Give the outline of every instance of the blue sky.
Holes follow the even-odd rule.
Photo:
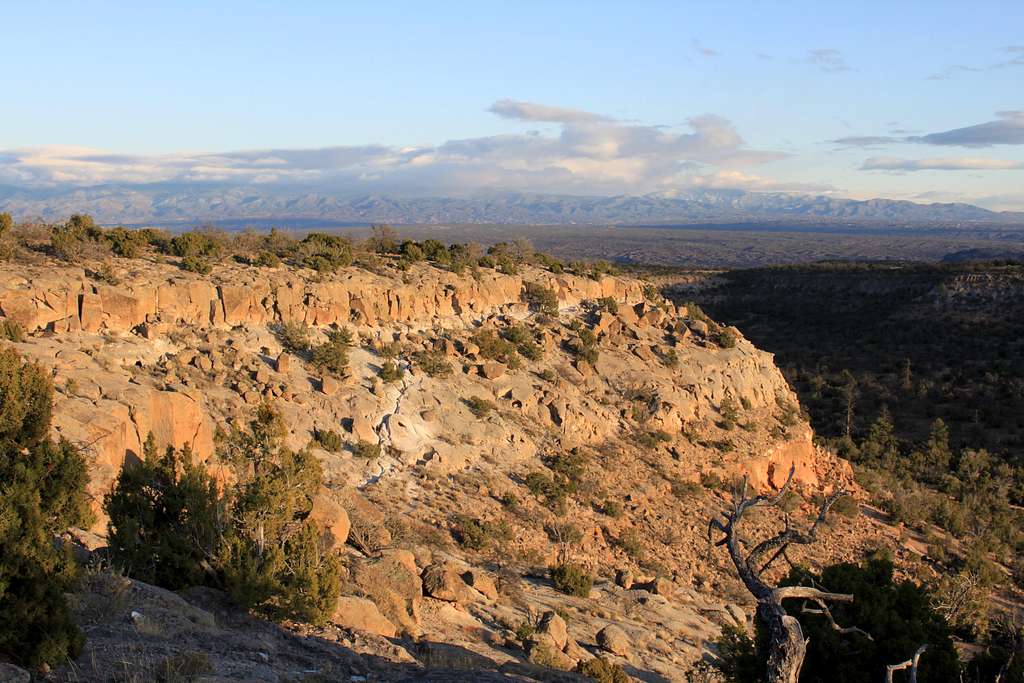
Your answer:
[[[993,208],[1024,209],[1024,2],[722,2],[405,2],[381,3],[301,2],[2,2],[6,39],[0,63],[6,105],[0,108],[0,182],[14,185],[217,180],[241,183],[309,183],[343,192],[458,193],[499,189],[608,194],[682,191],[695,187],[735,187],[980,203]]]

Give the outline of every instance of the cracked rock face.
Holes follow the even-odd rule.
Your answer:
[[[663,301],[645,301],[642,281],[614,276],[595,280],[526,268],[514,277],[483,268],[478,279],[419,264],[391,278],[352,267],[321,281],[299,271],[219,266],[206,278],[156,263],[129,261],[123,286],[113,288],[88,279],[83,268],[5,265],[0,273],[0,312],[30,331],[18,350],[53,371],[55,387],[54,431],[84,448],[91,456],[90,492],[98,505],[125,463],[139,457],[150,433],[159,447],[188,447],[219,479],[230,476],[216,458],[215,430],[248,418],[257,403],[272,401],[288,426],[287,446],[314,450],[325,476],[312,513],[325,530],[326,548],[346,555],[348,571],[337,624],[361,632],[459,644],[498,665],[529,666],[525,643],[513,658],[506,647],[520,623],[550,611],[533,658],[566,667],[601,650],[629,665],[675,681],[718,629],[707,613],[730,615],[725,605],[709,606],[695,589],[720,594],[723,580],[701,566],[707,517],[731,478],[744,474],[760,490],[776,488],[794,465],[798,484],[810,490],[851,476],[844,464],[816,448],[806,424],[783,425],[779,411],[797,400],[770,357],[739,336],[734,348],[719,348],[708,325]],[[291,353],[282,345],[278,325],[287,320],[308,324],[313,344],[323,342],[330,326],[344,326],[354,334],[347,369],[334,378],[311,366],[308,353]],[[544,582],[522,579],[528,568],[553,564],[571,544],[575,558],[599,577],[591,599],[565,597]],[[536,474],[552,477],[559,458],[581,461],[580,484],[561,508],[536,485]],[[528,337],[537,350],[510,358],[487,357],[480,330],[509,338]],[[558,316],[539,315],[523,302],[530,281],[554,290],[560,309]],[[381,378],[384,345],[396,347],[400,377]],[[482,524],[479,548],[457,529],[468,517]],[[428,372],[423,354],[447,363],[449,372]],[[610,578],[621,567],[637,579],[619,587]],[[92,544],[102,546],[106,522],[99,514]],[[737,426],[723,426],[729,402],[738,408]],[[577,346],[592,335],[594,353],[582,358]],[[600,297],[616,302],[616,313],[595,306]],[[566,522],[576,529],[570,543],[560,533]],[[329,450],[314,436],[333,432]],[[491,571],[517,567],[518,579]]]
[[[55,430],[95,454],[91,491],[99,501],[126,459],[139,457],[144,439],[152,433],[159,448],[189,446],[202,463],[214,457],[214,429],[265,400],[275,401],[291,429],[290,446],[304,448],[313,429],[329,429],[380,447],[382,455],[367,462],[325,457],[326,468],[339,484],[361,486],[419,467],[449,474],[486,459],[518,463],[535,457],[544,441],[553,438],[563,448],[600,443],[622,430],[622,388],[644,395],[645,428],[675,435],[692,422],[714,416],[726,396],[760,409],[792,395],[769,356],[742,342],[737,349],[723,350],[694,337],[673,308],[642,302],[640,281],[608,277],[599,281],[532,270],[514,277],[488,271],[479,282],[428,267],[413,269],[414,286],[351,268],[332,281],[310,282],[287,270],[266,278],[252,269],[223,268],[206,280],[158,264],[143,264],[121,288],[95,285],[76,267],[18,269],[10,265],[0,282],[0,311],[33,333],[20,348],[26,355],[52,367],[58,390]],[[404,341],[408,350],[439,348],[460,371],[442,379],[428,376],[405,356],[398,363],[405,373],[399,383],[382,385],[374,375],[381,362],[370,348],[354,348],[345,380],[321,375],[281,347],[272,327],[281,320],[303,320],[315,330],[341,322],[369,341]],[[526,319],[547,350],[541,360],[516,371],[494,361],[475,362],[481,351],[469,338],[476,327],[501,328]],[[800,480],[815,482],[815,454],[808,432],[778,443],[741,466],[759,486],[777,485],[778,470],[793,461]],[[564,310],[561,321],[538,324],[520,302],[525,281],[551,286]],[[564,321],[586,321],[598,334],[601,351],[595,366],[574,359],[565,349],[573,334]],[[501,410],[483,419],[474,418],[463,403],[472,396],[491,396]],[[580,304],[600,295],[620,302],[618,313],[601,312],[589,320]],[[671,370],[658,361],[663,348],[673,348],[683,361]],[[544,428],[541,435],[520,428],[522,422]],[[556,376],[551,382],[537,378],[545,367]]]

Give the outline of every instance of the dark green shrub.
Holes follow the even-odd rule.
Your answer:
[[[533,495],[543,500],[546,506],[557,512],[564,512],[568,497],[578,492],[580,482],[584,473],[588,460],[581,452],[569,452],[546,458],[545,463],[552,471],[551,475],[541,472],[534,472],[527,475],[525,482],[528,488]]]
[[[729,328],[722,328],[717,333],[715,338],[716,342],[721,348],[728,349],[735,348],[737,341],[737,336]]]
[[[852,496],[846,495],[839,498],[832,506],[831,511],[848,518],[854,518],[858,516],[860,511],[856,500]]]
[[[595,304],[598,309],[607,311],[610,313],[614,314],[618,313],[619,308],[617,300],[613,297],[601,297],[596,300]]]
[[[722,626],[721,635],[714,641],[718,654],[717,666],[727,681],[732,681],[738,683],[761,683],[764,679],[766,664],[765,660],[759,653],[754,639],[750,637],[745,629],[735,624],[727,623]]]
[[[401,245],[399,252],[403,258],[409,262],[416,262],[424,260],[425,256],[424,251],[417,242],[410,240],[405,240]]]
[[[633,435],[637,444],[647,449],[653,449],[664,443],[671,442],[673,436],[662,430],[653,430],[649,431],[638,431]]]
[[[576,672],[589,678],[597,683],[629,683],[631,679],[618,664],[613,663],[604,657],[597,657],[587,660],[581,660],[577,665],[575,670]]]
[[[262,236],[261,243],[262,250],[270,253],[282,259],[288,257],[293,256],[297,250],[299,244],[295,238],[288,234],[273,227],[268,233]]]
[[[826,617],[814,615],[799,615],[809,644],[800,680],[845,683],[873,683],[883,677],[887,665],[909,659],[921,644],[930,645],[920,663],[918,680],[925,683],[959,682],[959,662],[947,622],[933,609],[930,591],[910,581],[894,581],[892,562],[876,558],[862,565],[840,564],[828,567],[817,577],[795,568],[783,584],[788,585],[814,585],[831,592],[851,593],[856,597],[852,603],[831,603],[830,607],[836,623],[846,626],[857,626],[871,634],[873,641],[858,634],[841,634],[834,630]]]
[[[565,594],[584,598],[589,596],[593,585],[593,576],[578,564],[570,563],[561,563],[550,569],[550,575],[555,588]]]
[[[702,494],[702,485],[696,482],[677,479],[673,479],[670,483],[671,492],[677,499],[688,499]]]
[[[780,413],[778,418],[784,427],[794,427],[799,421],[800,413],[797,405],[791,401],[780,397],[777,400],[777,404],[780,409]]]
[[[395,362],[388,360],[383,363],[379,372],[379,376],[384,382],[393,383],[401,380],[404,375],[404,371]]]
[[[673,368],[679,366],[679,359],[677,351],[673,348],[669,348],[662,353],[661,356],[662,363],[667,367]]]
[[[84,639],[73,622],[64,595],[75,579],[76,567],[68,552],[59,549],[54,538],[72,526],[86,526],[91,522],[86,496],[87,468],[85,459],[69,441],[52,442],[50,435],[53,388],[46,370],[22,360],[13,349],[0,349],[0,487],[4,493],[0,497],[0,654],[27,666],[55,664],[77,656]]]
[[[421,248],[425,258],[431,262],[443,264],[448,263],[450,255],[448,250],[443,243],[435,239],[427,239],[420,244]]]
[[[413,363],[431,377],[444,377],[452,374],[452,366],[443,352],[437,351],[421,351],[413,355]]]
[[[455,273],[461,273],[467,268],[472,267],[476,267],[478,259],[479,247],[473,244],[453,244],[448,246],[448,261],[449,269]]]
[[[591,365],[595,365],[599,356],[599,352],[597,346],[597,338],[593,331],[584,327],[582,327],[577,330],[578,337],[568,343],[569,351],[579,360],[585,361]]]
[[[115,255],[126,258],[138,258],[149,244],[149,235],[143,231],[126,229],[121,226],[104,232],[104,236],[110,245],[111,250]]]
[[[478,418],[482,418],[485,417],[496,408],[495,404],[488,400],[474,396],[465,400],[466,405],[474,416]]]
[[[587,455],[581,449],[575,448],[574,449],[544,458],[545,463],[555,474],[560,476],[572,484],[573,490],[585,473],[589,462]]]
[[[478,330],[469,340],[478,347],[480,356],[484,358],[498,361],[509,365],[513,365],[517,352],[515,344],[502,338],[492,329]]]
[[[618,270],[613,264],[606,260],[598,259],[586,265],[585,270],[580,274],[594,280],[599,280],[604,276],[617,274]]]
[[[97,227],[90,216],[81,214],[74,214],[64,223],[51,228],[51,245],[56,255],[62,259],[73,262],[78,260],[82,255],[88,241],[100,235],[102,230]]]
[[[739,415],[737,403],[732,397],[728,396],[722,400],[719,409],[722,419],[720,425],[723,429],[730,430],[735,429]]]
[[[186,271],[193,272],[204,275],[209,274],[212,270],[212,266],[209,260],[201,256],[193,255],[188,255],[183,258],[181,262],[181,268]]]
[[[557,315],[559,311],[557,293],[552,289],[546,287],[539,283],[533,282],[526,282],[524,290],[524,300],[533,308],[544,314],[552,316]]]
[[[604,503],[601,510],[603,514],[614,519],[618,519],[622,517],[623,513],[623,507],[621,503],[617,501],[608,499]]]
[[[110,518],[107,531],[109,551],[114,562],[135,578],[174,590],[204,583],[209,580],[202,564],[217,554],[223,531],[222,525],[226,510],[214,480],[202,466],[194,463],[189,448],[179,451],[169,447],[163,455],[159,455],[151,433],[145,444],[143,461],[133,464],[129,463],[123,468],[113,489],[104,499],[104,508]]]
[[[16,246],[12,234],[14,223],[11,213],[3,212],[0,215],[0,260],[8,260],[14,255]]]
[[[532,638],[536,631],[536,626],[531,620],[525,620],[516,626],[515,633],[516,637],[520,642],[525,643]]]
[[[332,273],[351,264],[353,259],[353,252],[351,242],[347,239],[339,236],[322,233],[310,233],[300,242],[300,249],[303,254],[303,265],[321,273]]]
[[[342,377],[348,365],[348,354],[352,340],[351,333],[346,329],[342,328],[335,330],[331,330],[327,332],[328,340],[312,349],[311,363],[320,372],[337,377]]]
[[[706,314],[699,305],[694,302],[690,301],[683,304],[686,311],[686,315],[689,319],[703,322],[711,325],[713,322]]]
[[[535,254],[535,261],[537,266],[548,269],[551,273],[560,274],[564,272],[565,268],[564,264],[558,259],[546,253],[539,252]]]
[[[380,457],[381,453],[381,447],[379,443],[367,441],[360,441],[352,447],[353,455],[358,458],[367,459],[374,459]]]
[[[502,331],[502,337],[510,343],[515,345],[517,352],[525,358],[535,361],[540,360],[543,356],[543,349],[536,341],[533,333],[524,325],[518,324],[509,327]]]
[[[264,251],[259,253],[253,261],[253,265],[258,267],[275,268],[281,266],[281,259],[274,253],[270,251]]]
[[[8,318],[5,318],[0,321],[0,338],[16,343],[20,343],[24,341],[25,337],[25,329],[21,324]]]
[[[126,564],[130,573],[147,576],[171,588],[197,582],[224,588],[240,605],[268,615],[322,623],[332,615],[340,588],[340,560],[322,546],[320,529],[309,515],[323,476],[318,461],[307,451],[293,452],[282,445],[287,431],[278,413],[264,403],[246,429],[234,427],[219,439],[217,453],[219,460],[233,469],[236,481],[220,495],[212,479],[201,468],[191,466],[186,452],[178,454],[170,448],[159,460],[149,451],[143,465],[122,471],[115,488],[105,502],[115,543],[110,546],[114,560]]]
[[[529,491],[536,497],[542,499],[549,508],[556,510],[564,508],[569,493],[565,481],[556,479],[542,472],[532,472],[525,478],[525,483]]]
[[[622,549],[627,555],[639,561],[644,556],[642,538],[638,529],[631,527],[624,530],[615,541],[615,545]]]
[[[341,451],[343,444],[342,436],[338,432],[331,430],[324,430],[316,428],[314,431],[314,441],[322,448],[330,452],[337,452]]]
[[[389,343],[382,344],[377,348],[377,352],[380,357],[390,360],[394,360],[400,356],[402,352],[402,346],[397,342],[391,342]]]
[[[397,252],[399,248],[398,235],[396,230],[392,227],[388,225],[371,225],[371,236],[366,240],[365,248],[372,252],[383,255]]]
[[[456,515],[454,519],[454,536],[461,546],[474,550],[482,550],[498,542],[503,542],[511,539],[512,531],[504,520],[494,522],[477,519],[462,515]]]
[[[224,240],[222,236],[211,231],[189,231],[178,235],[172,238],[169,245],[171,254],[186,259],[191,258],[191,262],[216,260],[221,256],[224,248]]]
[[[297,321],[286,321],[277,326],[275,330],[276,335],[285,350],[293,354],[307,351],[310,347],[310,330],[304,323]]]

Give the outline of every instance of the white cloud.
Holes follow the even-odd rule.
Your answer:
[[[114,154],[88,148],[48,147],[0,151],[0,181],[20,185],[89,185],[120,182],[143,183],[152,182],[305,183],[338,191],[460,194],[482,189],[578,193],[630,193],[658,191],[679,187],[704,186],[718,179],[735,184],[759,185],[767,182],[750,175],[750,168],[787,156],[780,152],[749,149],[731,121],[711,113],[690,118],[684,130],[620,121],[590,112],[523,101],[501,100],[489,107],[496,115],[516,121],[556,123],[560,129],[554,133],[527,132],[448,141],[437,146],[411,147],[380,145],[343,146],[308,149],[271,149],[199,154],[136,155]]]
[[[956,146],[976,148],[998,145],[1024,145],[1024,111],[1000,111],[995,113],[995,120],[959,128],[923,135],[906,135],[901,137],[887,136],[852,136],[835,139],[829,142],[844,147],[873,147],[904,143],[943,146]]]
[[[1017,170],[1024,169],[1024,162],[1000,159],[982,158],[946,158],[910,159],[891,157],[873,157],[864,161],[861,170],[870,170],[909,171],[932,170]]]
[[[504,118],[528,121],[538,121],[564,123],[591,121],[604,121],[609,119],[599,115],[584,111],[529,102],[502,99],[491,105],[488,110]]]
[[[1002,144],[1015,145],[1024,144],[1024,111],[1001,111],[996,113],[997,120],[956,129],[920,136],[906,138],[907,142],[928,144],[973,147],[983,147]]]

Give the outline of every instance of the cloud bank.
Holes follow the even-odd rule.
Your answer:
[[[1001,145],[1024,145],[1024,110],[996,112],[994,120],[978,124],[924,135],[896,136],[853,136],[834,139],[831,143],[845,147],[873,147],[907,143],[940,146],[954,146],[977,148]]]
[[[921,159],[907,159],[891,157],[873,157],[865,160],[860,170],[914,171],[929,170],[1015,170],[1024,169],[1024,162],[1010,160],[981,158],[943,158]]]
[[[933,145],[947,145],[971,147],[985,147],[995,145],[1024,145],[1024,111],[1003,111],[995,113],[998,119],[984,123],[918,137],[909,137],[905,141]]]
[[[486,189],[599,194],[640,193],[690,187],[735,187],[765,189],[802,189],[777,185],[751,171],[757,166],[787,156],[782,152],[750,149],[730,121],[714,114],[691,117],[683,129],[623,122],[593,112],[507,99],[494,102],[488,110],[509,121],[554,124],[559,128],[555,133],[527,132],[446,141],[436,146],[359,145],[303,149],[267,149],[217,153],[146,155],[114,154],[87,148],[51,146],[0,151],[0,183],[22,186],[95,185],[108,183],[221,182],[240,184],[305,183],[338,191],[460,194]]]

